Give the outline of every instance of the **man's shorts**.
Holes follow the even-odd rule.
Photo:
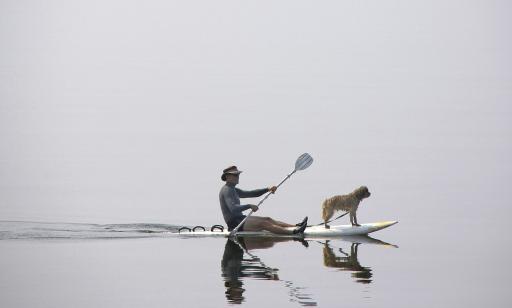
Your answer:
[[[242,217],[238,217],[234,219],[233,219],[227,223],[228,227],[228,231],[231,231],[237,227],[246,217],[247,216],[240,216]],[[243,231],[244,224],[242,224],[238,231]]]

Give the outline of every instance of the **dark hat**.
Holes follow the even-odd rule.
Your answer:
[[[236,166],[231,166],[223,170],[223,175],[222,173],[221,179],[224,181],[226,181],[226,175],[229,174],[235,174],[237,175],[243,172],[241,171],[239,171]]]

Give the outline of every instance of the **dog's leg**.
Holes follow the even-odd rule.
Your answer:
[[[356,211],[355,213],[355,211],[351,211],[350,214],[350,221],[353,227],[354,226],[359,226],[361,225],[357,223]]]
[[[327,223],[330,218],[332,218],[333,214],[333,210],[329,210],[328,213],[329,214],[325,217],[324,218],[324,226],[326,229],[330,229],[330,227]]]
[[[362,225],[358,224],[357,219],[357,215],[355,211],[354,214],[354,218],[355,226],[360,226]]]
[[[351,255],[355,257],[355,259],[357,259],[357,255],[359,243],[352,243],[351,248]]]
[[[327,206],[324,203],[323,208],[322,216],[324,220],[324,227],[327,229],[331,228],[330,227],[327,223],[329,219],[333,216],[334,212],[332,208]]]

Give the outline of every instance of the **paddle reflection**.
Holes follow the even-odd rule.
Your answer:
[[[253,279],[280,281],[284,282],[284,286],[288,289],[288,293],[292,302],[296,302],[303,306],[315,306],[318,304],[311,299],[310,295],[303,292],[304,288],[298,287],[291,281],[281,280],[277,273],[278,269],[270,267],[264,264],[262,260],[248,251],[258,249],[267,249],[273,247],[276,243],[295,240],[288,238],[239,238],[235,241],[230,239],[226,241],[225,248],[221,264],[222,275],[226,289],[225,293],[228,303],[233,304],[242,304],[245,300],[245,296],[244,279]],[[304,245],[309,245],[304,241],[299,241]]]

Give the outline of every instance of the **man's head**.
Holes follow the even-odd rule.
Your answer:
[[[243,171],[239,171],[236,166],[231,166],[223,170],[223,173],[221,177],[222,180],[233,184],[238,184],[239,178],[239,174]]]

